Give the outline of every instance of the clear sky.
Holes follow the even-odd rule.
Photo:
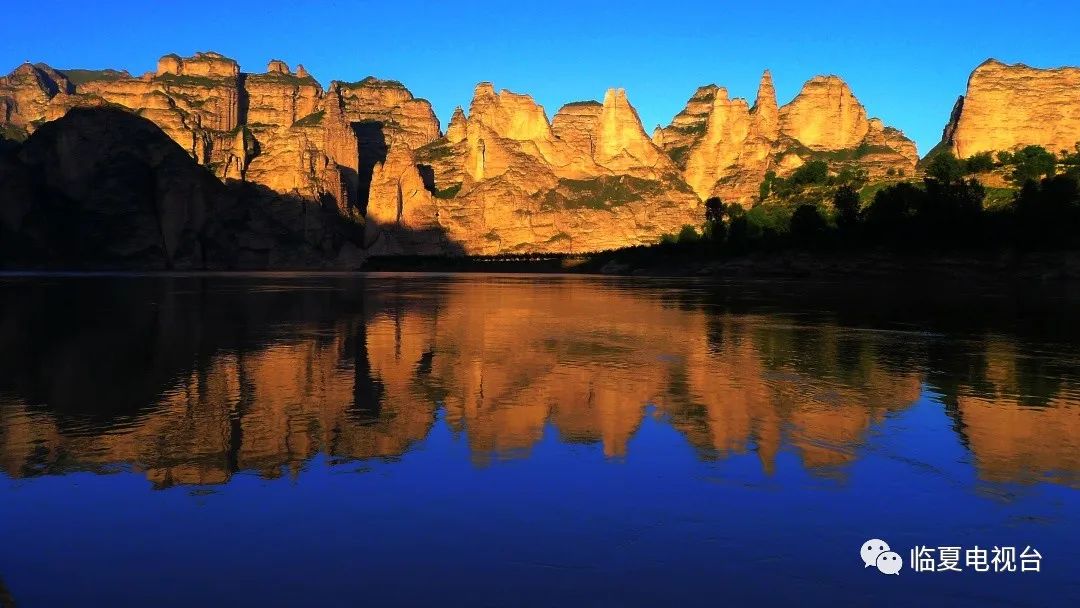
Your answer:
[[[243,71],[262,72],[271,57],[302,64],[325,85],[332,79],[355,80],[370,75],[403,81],[417,96],[431,100],[444,127],[456,105],[468,106],[475,83],[487,79],[500,88],[532,94],[551,115],[566,101],[602,98],[606,87],[624,87],[649,133],[656,124],[668,124],[697,86],[711,82],[727,87],[732,96],[753,98],[762,69],[771,68],[781,105],[793,98],[806,78],[831,72],[845,78],[871,114],[906,132],[925,154],[940,138],[941,129],[971,70],[988,57],[1042,67],[1080,64],[1080,3],[1076,1],[798,2],[626,0],[424,2],[401,0],[370,2],[280,0],[199,2],[195,0],[112,0],[100,3],[83,1],[19,2],[5,9],[4,35],[0,37],[0,71],[7,72],[26,59],[60,68],[121,68],[137,74],[153,69],[162,54],[214,50],[239,60]]]

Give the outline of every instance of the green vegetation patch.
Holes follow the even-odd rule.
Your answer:
[[[1011,188],[989,187],[984,186],[985,194],[983,205],[986,210],[998,210],[1006,208],[1012,204],[1017,194],[1018,190]]]
[[[62,74],[72,83],[77,86],[92,82],[107,81],[115,81],[133,78],[128,72],[109,69],[98,70],[76,69],[69,69],[67,70],[57,70]]]
[[[167,74],[164,74],[153,77],[157,81],[162,82],[168,85],[178,86],[215,87],[222,85],[225,80],[202,76]]]
[[[295,127],[312,127],[320,125],[325,115],[325,110],[319,110],[297,120],[293,125]]]
[[[443,138],[420,147],[416,151],[416,159],[422,161],[434,161],[444,159],[453,155],[454,151],[454,147],[444,138]]]
[[[646,196],[661,194],[665,186],[661,182],[622,175],[624,176],[605,176],[589,179],[560,179],[557,187],[546,193],[541,204],[542,210],[554,210],[560,208],[571,210],[578,209],[609,210],[622,205],[642,200]]]
[[[785,149],[776,154],[775,160],[779,161],[787,155],[793,154],[808,161],[819,160],[836,163],[853,161],[861,159],[872,154],[886,154],[896,152],[892,148],[886,145],[875,145],[864,142],[854,148],[835,150],[814,150],[796,141],[792,140]]]
[[[2,125],[0,128],[0,139],[21,142],[26,140],[28,136],[27,130],[13,125]]]
[[[433,195],[435,198],[444,199],[454,199],[460,191],[462,186],[462,183],[455,183],[445,188],[434,190]]]
[[[857,148],[832,151],[818,152],[814,152],[815,157],[838,162],[849,161],[861,159],[872,154],[885,154],[894,153],[893,149],[886,145],[875,145],[862,142]]]
[[[594,100],[582,100],[580,101],[575,101],[564,104],[563,108],[564,107],[600,107],[603,105],[599,102]]]
[[[859,191],[859,197],[860,203],[863,207],[873,200],[878,191],[893,186],[902,181],[911,181],[909,180],[885,180],[865,185]],[[922,181],[912,182],[921,185]]]
[[[756,235],[769,231],[779,234],[787,233],[795,207],[791,204],[773,203],[765,203],[754,206],[746,212],[746,218],[751,228],[751,234]]]
[[[917,162],[917,168],[922,169],[934,158],[939,155],[947,152],[951,154],[950,149],[950,145],[947,141],[942,141],[937,144],[921,159]]]
[[[286,74],[275,72],[270,72],[261,74],[249,74],[248,78],[258,81],[265,82],[271,82],[295,86],[318,86],[318,82],[310,75],[302,78],[294,74]]]
[[[695,123],[686,125],[670,125],[666,130],[674,131],[681,134],[690,135],[702,135],[706,133],[707,129],[707,122],[705,121]]]
[[[203,97],[198,97],[177,91],[171,91],[169,96],[184,101],[189,106],[195,108],[204,108],[210,99]]]
[[[681,168],[685,168],[685,164],[687,161],[688,153],[690,149],[690,146],[677,146],[666,151],[667,154],[675,164]]]
[[[341,87],[346,89],[371,88],[383,88],[406,89],[404,84],[395,80],[385,80],[377,78],[373,76],[369,76],[359,81],[353,82],[345,82],[343,81],[339,83]]]

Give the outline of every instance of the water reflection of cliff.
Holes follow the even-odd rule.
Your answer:
[[[939,392],[982,476],[995,481],[1047,479],[1074,485],[1078,481],[1080,420],[1075,379],[1077,361],[1034,354],[1001,337],[957,344],[913,333],[846,330],[828,319],[713,302],[669,288],[649,289],[575,279],[405,279],[204,277],[163,279],[16,280],[0,286],[0,456],[5,472],[15,477],[128,465],[143,472],[157,485],[222,483],[239,470],[269,475],[296,474],[319,451],[335,459],[394,458],[425,438],[439,413],[467,440],[476,461],[525,455],[551,426],[563,441],[599,443],[608,457],[622,457],[644,416],[655,415],[679,431],[703,459],[753,451],[769,471],[779,450],[790,447],[813,472],[833,473],[855,459],[871,425],[916,401],[924,381]],[[1061,368],[1031,368],[1031,360],[1045,360]]]

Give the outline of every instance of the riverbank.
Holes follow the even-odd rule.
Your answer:
[[[638,248],[588,254],[561,254],[509,256],[398,256],[369,258],[362,269],[372,271],[566,273],[601,274],[624,276],[697,276],[727,278],[810,278],[833,279],[858,278],[890,278],[902,279],[910,277],[989,281],[1017,280],[1062,281],[1080,280],[1080,252],[998,253],[903,254],[876,252],[774,252],[735,256],[712,257],[675,248]]]

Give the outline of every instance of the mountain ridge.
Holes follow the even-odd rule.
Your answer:
[[[156,70],[136,77],[119,70],[62,70],[26,62],[0,81],[0,126],[6,139],[21,139],[76,107],[119,107],[149,120],[222,181],[250,183],[281,195],[329,204],[364,233],[361,247],[369,254],[489,254],[593,251],[648,243],[703,221],[705,200],[714,197],[749,207],[759,202],[761,185],[772,176],[785,178],[809,163],[823,164],[829,173],[861,176],[870,182],[915,176],[919,159],[914,141],[870,114],[839,75],[811,77],[789,103],[778,105],[770,71],[764,70],[753,105],[715,84],[700,86],[670,123],[648,134],[624,89],[608,89],[603,99],[570,101],[551,114],[528,94],[496,89],[490,81],[477,84],[467,113],[459,106],[444,129],[429,101],[414,96],[403,83],[369,76],[358,81],[331,80],[326,88],[302,66],[271,58],[264,73],[243,72],[235,60],[208,50],[185,58],[173,53],[159,58]],[[943,138],[961,156],[971,128],[979,103],[958,105]],[[974,70],[968,89],[981,72],[1010,73],[1031,69],[988,60]],[[1080,138],[1080,112],[1050,139]],[[1023,138],[1038,139],[1039,130],[1028,125]],[[1030,77],[1013,84],[1020,89],[1032,82]]]

